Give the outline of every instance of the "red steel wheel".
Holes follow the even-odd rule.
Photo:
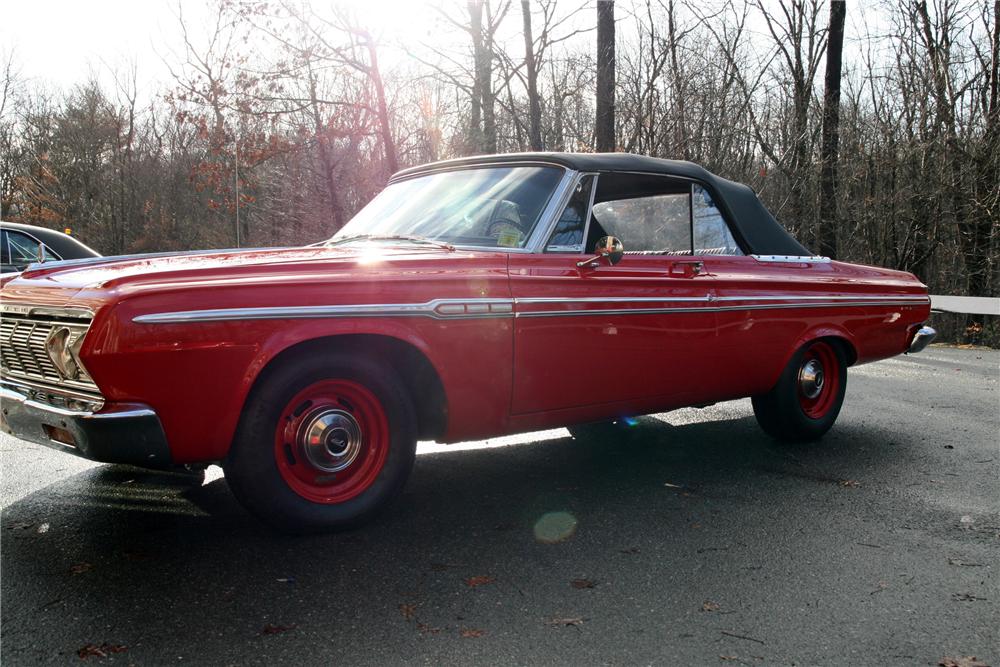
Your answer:
[[[821,419],[828,414],[839,393],[840,376],[839,371],[840,361],[830,344],[818,340],[805,349],[797,376],[799,397],[799,403],[804,414],[812,419]]]
[[[370,520],[400,494],[414,464],[417,432],[416,413],[403,381],[391,366],[371,356],[305,348],[300,354],[287,357],[265,370],[249,397],[229,453],[223,461],[227,482],[239,502],[265,522],[282,531],[299,533],[348,529]]]
[[[370,487],[384,466],[389,447],[389,429],[385,411],[376,396],[364,386],[350,380],[334,379],[315,382],[299,391],[286,405],[279,418],[275,434],[274,453],[279,472],[290,488],[303,498],[318,503],[341,503],[355,497]]]
[[[752,397],[754,413],[759,424],[766,433],[780,440],[792,442],[805,442],[819,439],[832,427],[838,416],[844,399],[847,380],[847,364],[844,344],[835,339],[824,338],[810,341],[794,353],[776,383],[768,392]]]

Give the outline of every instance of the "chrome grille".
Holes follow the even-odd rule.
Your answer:
[[[46,349],[46,341],[54,328],[63,326],[85,329],[90,323],[76,318],[71,321],[61,321],[56,318],[46,317],[42,318],[29,315],[9,315],[5,313],[0,321],[0,366],[4,378],[57,389],[64,389],[99,395],[99,389],[85,373],[75,380],[64,378],[51,360]]]
[[[62,379],[45,350],[45,342],[54,325],[50,323],[5,319],[0,324],[0,357],[4,366],[11,374],[54,382],[58,382]]]

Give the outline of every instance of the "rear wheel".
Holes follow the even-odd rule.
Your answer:
[[[228,482],[238,500],[255,515],[279,529],[300,532],[344,529],[357,525],[371,518],[400,492],[413,466],[416,443],[416,421],[413,407],[398,376],[387,366],[364,358],[337,356],[326,359],[287,363],[267,375],[252,392],[224,467]]]
[[[832,427],[839,414],[845,393],[847,377],[845,354],[838,344],[825,340],[816,340],[802,347],[793,355],[774,388],[766,394],[753,397],[752,402],[757,421],[765,432],[780,440],[795,442],[818,440]]]

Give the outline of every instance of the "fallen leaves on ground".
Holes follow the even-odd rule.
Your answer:
[[[585,619],[577,617],[567,618],[563,618],[555,617],[557,618],[552,618],[546,621],[546,625],[557,627],[570,626],[581,626],[585,621]]]
[[[949,565],[971,567],[983,567],[983,564],[979,563],[970,562],[955,558],[948,558]]]
[[[464,628],[460,630],[461,637],[466,638],[475,638],[482,637],[485,633],[485,631],[480,629]]]
[[[956,658],[952,657],[944,657],[938,662],[939,667],[990,667],[989,665],[981,661],[975,656],[968,656],[966,657],[960,657]]]
[[[283,626],[284,625],[266,624],[259,634],[265,636],[282,634],[292,630],[296,627],[295,625]]]
[[[400,604],[399,608],[405,620],[408,621],[412,620],[415,614],[417,605],[415,604]]]
[[[732,632],[724,630],[720,630],[721,634],[726,636],[758,643],[762,645],[766,643],[763,640],[746,635]]]
[[[418,631],[422,634],[437,634],[441,632],[442,628],[438,627],[431,626],[427,624],[419,622],[418,621],[417,626]]]
[[[630,555],[638,554],[641,550],[637,547],[630,547],[625,549],[620,550],[620,553]]]
[[[592,581],[584,578],[574,579],[570,581],[571,587],[578,589],[590,589],[595,588],[596,584]]]
[[[954,600],[959,601],[983,601],[988,598],[976,596],[970,593],[956,593],[952,595]]]
[[[85,562],[81,562],[73,565],[69,568],[70,572],[75,575],[84,573],[89,571],[93,569],[93,565],[89,563]]]
[[[841,487],[850,488],[856,488],[860,487],[860,483],[857,480],[843,479],[838,481],[838,483]]]
[[[121,653],[127,651],[127,646],[111,644],[106,642],[99,645],[89,643],[77,650],[77,654],[80,659],[87,659],[92,657],[103,658],[113,653]]]
[[[700,609],[704,612],[712,612],[717,611],[721,608],[719,604],[711,601],[704,601]]]
[[[467,578],[464,583],[471,588],[472,588],[493,583],[496,581],[495,577],[486,575],[480,575]]]

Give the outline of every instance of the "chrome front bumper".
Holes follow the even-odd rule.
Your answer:
[[[917,353],[924,349],[933,341],[937,334],[936,330],[928,326],[923,326],[915,333],[906,353]]]
[[[99,412],[77,411],[51,405],[31,399],[16,385],[4,382],[0,386],[0,425],[3,431],[22,439],[99,462],[128,464],[150,468],[165,468],[172,464],[168,443],[159,418],[153,410],[142,404],[107,405]]]

